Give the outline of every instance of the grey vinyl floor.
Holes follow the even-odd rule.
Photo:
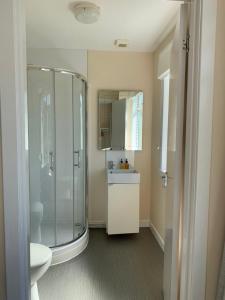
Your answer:
[[[146,228],[141,230],[139,234],[131,235],[108,236],[103,229],[90,229],[90,238],[88,247],[81,255],[70,261],[57,266],[51,267],[38,283],[39,288],[40,300],[155,300],[162,299],[163,253],[154,238],[150,230]]]

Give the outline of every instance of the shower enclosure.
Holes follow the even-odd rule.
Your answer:
[[[86,81],[82,76],[76,73],[60,69],[35,66],[29,65],[27,73],[28,95],[28,129],[29,135],[28,139],[29,151],[30,186],[30,206],[31,242],[45,244],[53,249],[53,264],[67,260],[77,255],[86,247],[88,238],[87,233],[86,194],[87,194],[86,183],[87,166],[86,165]]]

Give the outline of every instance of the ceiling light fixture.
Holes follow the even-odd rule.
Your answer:
[[[80,22],[86,24],[92,24],[98,21],[98,20],[100,16],[100,7],[92,3],[88,2],[78,2],[80,3],[75,3],[75,4],[72,8],[72,10],[74,14],[76,19]]]

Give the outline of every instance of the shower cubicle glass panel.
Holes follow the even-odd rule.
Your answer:
[[[54,73],[50,71],[48,72],[41,71],[37,69],[30,69],[28,72],[28,108],[29,112],[28,116],[29,126],[29,151],[30,173],[30,197],[31,219],[31,240],[34,242],[41,242],[46,245],[53,246],[55,245],[55,211],[56,207],[55,198],[55,165],[54,161],[55,145],[54,94],[53,84],[54,80]],[[43,218],[45,221],[45,230],[43,230]]]
[[[85,232],[86,226],[86,126],[86,117],[85,108],[86,95],[85,82],[74,74],[69,72],[64,72],[52,69],[32,67],[28,67],[28,104],[29,150],[30,188],[31,216],[31,241],[44,244],[51,247],[63,245],[75,240]]]
[[[56,149],[56,245],[64,244],[73,239],[73,167],[73,124],[72,101],[72,74],[64,74],[57,72],[59,73],[55,73],[55,121]]]
[[[74,148],[74,205],[74,224],[75,234],[78,234],[84,230],[83,225],[85,222],[85,211],[86,213],[85,207],[86,203],[81,200],[85,197],[86,191],[86,130],[86,119],[85,92],[85,85],[79,79],[75,78],[73,82],[73,116],[74,114],[73,122],[74,122],[73,126],[74,130],[73,134]]]

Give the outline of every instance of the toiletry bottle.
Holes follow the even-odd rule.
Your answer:
[[[125,169],[129,169],[129,166],[128,159],[126,159],[125,164]]]
[[[120,169],[123,169],[124,167],[123,159],[121,157],[120,164]]]

